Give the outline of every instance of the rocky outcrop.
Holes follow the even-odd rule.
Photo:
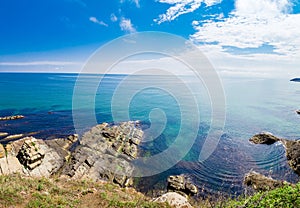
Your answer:
[[[299,141],[282,140],[283,145],[284,144],[286,151],[286,155],[289,166],[299,175],[300,175],[300,141],[298,140]]]
[[[267,177],[261,174],[254,171],[252,171],[245,175],[244,180],[244,184],[248,186],[251,186],[254,190],[259,191],[266,191],[281,187],[285,186],[286,185],[291,185],[291,184],[285,181],[281,181],[275,180],[270,177]]]
[[[10,116],[0,117],[0,121],[11,120],[22,119],[25,117],[22,115],[13,115],[15,116]]]
[[[300,141],[292,141],[285,139],[276,137],[273,135],[269,133],[261,133],[254,136],[250,139],[250,141],[256,144],[272,144],[278,141],[282,142],[282,143],[284,146],[286,151],[286,155],[289,166],[299,175],[300,175]]]
[[[266,132],[262,132],[264,133],[260,133],[255,135],[251,138],[250,139],[249,141],[255,144],[265,144],[269,145],[281,140],[270,133]]]
[[[198,188],[192,183],[183,175],[172,175],[167,178],[168,185],[168,191],[172,191],[177,192],[184,195],[194,195],[198,193]]]
[[[123,187],[131,186],[133,183],[131,176],[133,172],[134,168],[131,161],[138,157],[138,146],[143,136],[143,131],[138,128],[139,123],[130,121],[114,125],[110,125],[106,123],[101,124],[94,127],[89,131],[85,133],[78,144],[78,134],[72,135],[66,138],[62,138],[47,140],[36,139],[33,137],[27,137],[10,143],[6,145],[6,151],[2,145],[0,147],[0,169],[2,169],[2,174],[7,174],[17,172],[31,176],[42,176],[47,177],[57,173],[74,179],[87,178],[95,180],[107,180],[118,184]],[[75,143],[79,145],[75,149],[71,154],[70,149]],[[12,163],[17,168],[10,167]]]
[[[0,132],[0,137],[5,137],[9,134],[7,132]]]
[[[171,207],[178,208],[192,208],[191,204],[188,201],[185,197],[175,192],[169,192],[155,199],[154,202],[163,203],[168,203]]]
[[[297,82],[300,82],[300,78],[294,78],[289,81]]]
[[[72,154],[69,162],[63,169],[62,174],[75,179],[86,178],[94,180],[102,180],[104,179],[118,184],[123,187],[126,187],[132,185],[132,180],[131,176],[134,169],[130,161],[138,157],[138,148],[137,146],[140,142],[143,136],[143,131],[138,128],[138,122],[128,121],[130,122],[125,122],[115,125],[110,125],[106,123],[101,124],[94,127],[83,135],[79,145]]]
[[[15,135],[11,135],[7,136],[4,138],[0,140],[1,142],[13,140],[19,139],[25,136],[22,134],[13,134]]]
[[[42,150],[34,137],[28,137],[27,139],[26,137],[22,146],[17,155],[17,157],[22,165],[29,169],[30,170],[32,170],[41,164],[43,159],[45,155],[45,152]]]
[[[4,151],[1,148],[2,145],[0,145],[0,153],[5,153],[5,157],[0,159],[0,166],[1,174],[8,174],[17,173],[24,174],[29,176],[48,177],[58,172],[62,168],[66,161],[65,155],[70,155],[69,149],[77,140],[79,135],[72,135],[67,138],[56,139],[50,140],[45,140],[36,139],[33,137],[26,137],[22,139],[6,144]]]

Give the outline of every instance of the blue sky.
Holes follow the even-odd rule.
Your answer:
[[[271,75],[278,76],[284,75],[291,76],[297,75],[300,64],[300,3],[296,0],[176,0],[113,0],[109,1],[89,0],[30,0],[26,1],[6,0],[0,3],[0,25],[1,29],[0,36],[0,71],[43,71],[64,72],[79,71],[81,66],[94,50],[111,40],[126,34],[145,31],[159,31],[166,32],[181,36],[194,42],[210,60],[220,75],[267,76]]]

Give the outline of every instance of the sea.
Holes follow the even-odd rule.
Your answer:
[[[247,188],[242,183],[244,175],[250,171],[256,171],[276,179],[297,182],[299,177],[289,168],[285,156],[285,150],[281,143],[276,143],[272,145],[254,145],[249,142],[249,138],[258,133],[266,131],[280,137],[297,141],[300,137],[300,116],[294,112],[300,108],[300,83],[292,82],[287,79],[261,78],[235,78],[226,77],[219,80],[222,85],[222,91],[218,91],[225,99],[213,99],[214,95],[207,86],[196,79],[187,77],[176,77],[176,79],[167,76],[145,75],[121,75],[113,74],[107,75],[56,73],[0,73],[0,117],[15,115],[25,115],[24,119],[5,121],[0,121],[0,132],[29,135],[42,139],[49,139],[65,137],[70,134],[77,133],[81,135],[97,123],[116,123],[128,120],[139,120],[142,128],[148,133],[141,144],[140,157],[149,157],[157,155],[169,149],[179,136],[185,138],[179,143],[183,146],[187,143],[187,151],[180,155],[170,167],[166,167],[152,175],[142,176],[136,183],[136,188],[141,191],[150,194],[166,188],[166,178],[173,174],[184,174],[199,187],[200,194],[225,193],[232,196],[243,194]],[[218,128],[217,143],[210,144],[207,140],[213,125],[213,119],[219,120],[222,127]],[[199,157],[205,145],[213,150],[204,160]],[[0,142],[5,144],[9,142],[0,137]],[[169,158],[159,158],[164,161]],[[218,105],[220,101],[225,105]],[[213,118],[215,111],[217,115]]]

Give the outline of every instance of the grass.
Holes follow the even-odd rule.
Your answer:
[[[116,185],[103,182],[94,182],[86,180],[70,180],[58,178],[53,179],[41,178],[31,178],[18,175],[2,175],[0,178],[0,207],[16,207],[39,208],[56,208],[87,207],[91,208],[96,207],[133,207],[131,208],[140,207],[150,208],[161,207],[169,207],[165,204],[162,204],[151,202],[151,199],[138,192],[130,188],[120,188]]]
[[[253,195],[253,196],[241,198],[240,200],[236,201],[232,200],[228,205],[228,207],[241,207],[254,208],[259,207],[278,208],[276,207],[285,208],[289,208],[300,207],[300,183],[299,183],[294,186],[291,186],[287,185],[281,188],[279,188],[272,190],[264,192],[259,192]]]
[[[166,204],[153,203],[151,199],[138,192],[131,188],[121,188],[114,184],[102,182],[94,182],[87,180],[70,180],[59,178],[35,178],[25,177],[17,174],[15,175],[0,175],[0,207],[7,207],[48,208],[58,208],[87,207],[91,208],[96,207],[117,207],[130,208],[143,207],[147,208],[166,207],[170,207]],[[195,207],[212,208],[233,208],[237,207],[242,208],[257,208],[255,207],[275,208],[279,207],[284,208],[289,208],[300,207],[300,182],[294,186],[286,186],[282,188],[278,188],[267,192],[258,192],[252,196],[242,197],[234,200],[222,197],[203,200],[191,201],[192,205]]]

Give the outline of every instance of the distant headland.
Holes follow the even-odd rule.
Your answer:
[[[289,81],[297,82],[300,82],[300,78],[294,78]]]

